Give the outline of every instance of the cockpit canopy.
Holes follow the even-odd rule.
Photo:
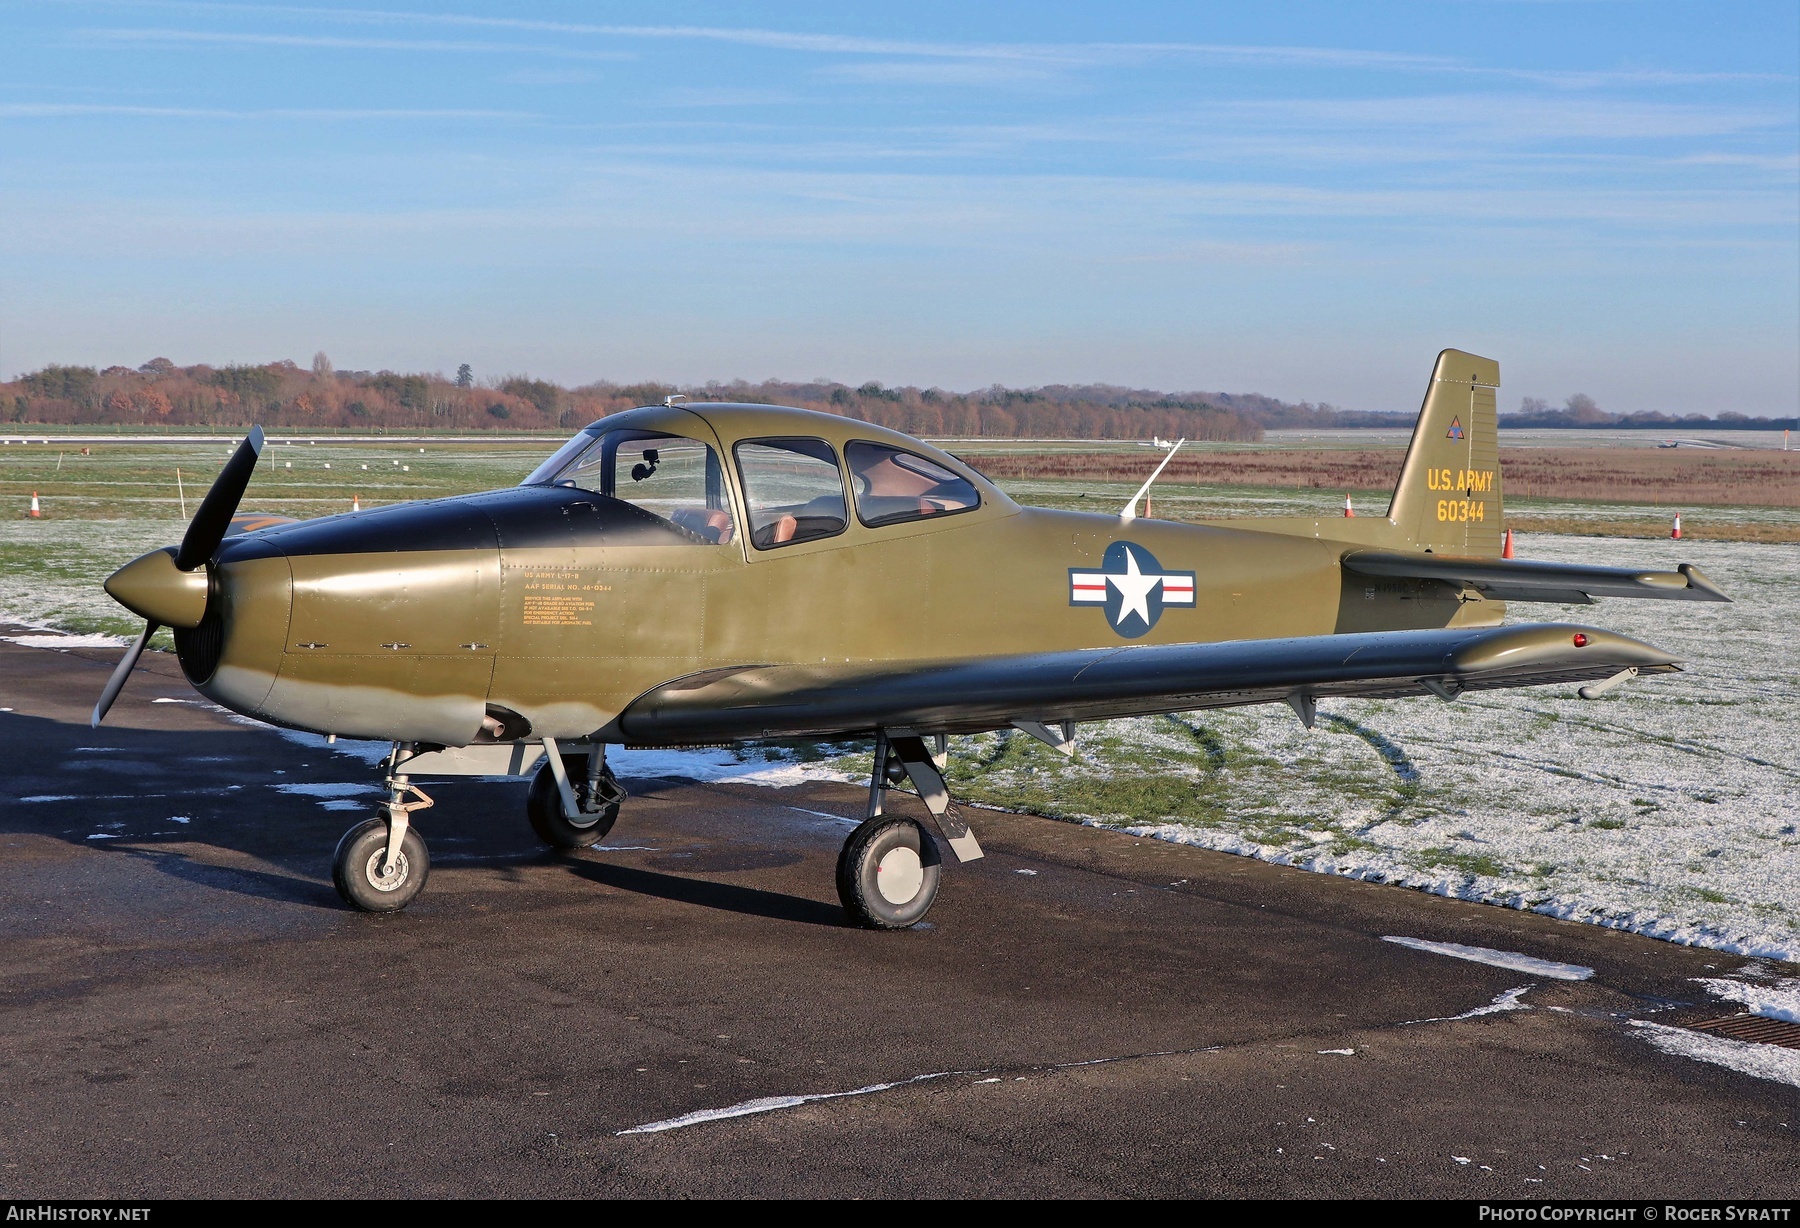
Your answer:
[[[749,426],[832,427],[818,434],[760,434],[727,440],[734,472],[729,476],[719,450],[705,440],[705,417],[682,406],[675,421],[694,421],[692,436],[669,424],[671,410],[640,410],[600,421],[580,432],[534,471],[523,483],[577,488],[627,502],[680,528],[696,543],[723,545],[736,541],[740,531],[729,486],[735,476],[750,545],[760,551],[833,537],[849,529],[852,509],[861,526],[879,528],[977,510],[984,504],[978,480],[925,453],[934,449],[919,443],[915,452],[896,440],[842,438],[845,426],[887,436],[893,433],[802,410],[742,406],[717,408],[753,412]]]

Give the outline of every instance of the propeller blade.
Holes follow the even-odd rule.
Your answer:
[[[97,727],[102,721],[119,694],[153,634],[159,629],[159,624],[154,621],[147,621],[144,629],[135,642],[127,650],[110,677],[93,711],[90,727]]]
[[[193,517],[175,557],[175,566],[182,571],[192,571],[209,561],[217,550],[229,529],[231,520],[250,480],[263,446],[264,438],[260,426],[253,426],[249,434],[229,459]]]

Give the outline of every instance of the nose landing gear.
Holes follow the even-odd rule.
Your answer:
[[[390,823],[380,818],[370,818],[349,830],[338,844],[333,863],[333,881],[341,897],[352,906],[366,912],[393,912],[405,908],[423,889],[430,870],[428,850],[416,830],[408,828],[400,843],[398,856],[390,857]]]
[[[391,796],[383,808],[386,816],[368,819],[352,828],[340,841],[333,859],[333,879],[340,896],[353,907],[370,912],[392,912],[405,908],[424,888],[430,869],[429,854],[423,839],[410,825],[410,813],[433,806],[433,801],[404,775],[391,772],[395,759],[390,756],[390,773],[386,781]]]

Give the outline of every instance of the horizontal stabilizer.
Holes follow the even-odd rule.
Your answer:
[[[1683,564],[1675,572],[1548,562],[1378,551],[1355,551],[1342,558],[1345,570],[1370,577],[1435,580],[1475,589],[1491,600],[1585,604],[1598,596],[1710,601],[1731,600],[1693,565]]]
[[[295,518],[272,513],[253,512],[240,510],[232,514],[226,536],[235,536],[268,528],[297,523]]]
[[[1383,632],[1227,642],[1128,646],[931,663],[751,666],[707,671],[661,685],[633,702],[618,720],[626,742],[633,745],[696,745],[744,739],[869,733],[879,728],[925,732],[967,732],[1003,728],[1021,719],[1046,724],[1287,701],[1294,695],[1384,698],[1434,695],[1445,699],[1470,690],[1602,681],[1630,668],[1647,675],[1678,669],[1673,657],[1647,644],[1604,630],[1559,624]]]

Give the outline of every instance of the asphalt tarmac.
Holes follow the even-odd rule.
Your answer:
[[[972,811],[987,859],[950,867],[928,925],[891,935],[845,928],[832,884],[835,853],[864,800],[860,789],[819,784],[780,789],[640,779],[605,847],[572,855],[543,851],[524,820],[522,784],[428,784],[439,805],[417,817],[435,859],[427,890],[405,914],[377,918],[348,911],[331,888],[329,858],[341,832],[373,811],[375,768],[228,718],[193,695],[171,657],[151,653],[100,731],[87,718],[117,651],[0,646],[0,1163],[0,1196],[41,1198],[227,1196],[1109,1196],[1788,1197],[1800,1186],[1800,1090],[1657,1051],[1632,1020],[1676,1023],[1729,1013],[1692,982],[1742,967],[1744,958],[1034,818]],[[1385,943],[1389,935],[1484,946],[1596,969],[1583,983],[1548,979]],[[772,1098],[793,1098],[768,1111],[634,1134],[634,1128]],[[1454,1019],[1524,986],[1519,1008]]]

